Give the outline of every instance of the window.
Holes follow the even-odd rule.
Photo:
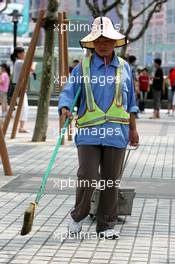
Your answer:
[[[152,45],[152,34],[147,34],[147,39],[146,40],[148,45]]]
[[[167,16],[167,23],[171,23],[170,24],[174,23],[175,19],[175,9],[168,9],[166,14]]]
[[[172,9],[173,7],[173,0],[169,0],[168,2],[167,0],[167,7],[168,9]]]
[[[170,33],[167,33],[167,42],[170,43],[175,43],[175,36],[174,32]]]
[[[156,41],[157,43],[161,43],[163,39],[163,35],[161,34],[157,34],[156,37]]]
[[[77,7],[80,7],[81,2],[79,1],[81,0],[76,0],[77,2]]]

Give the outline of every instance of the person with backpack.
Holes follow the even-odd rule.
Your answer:
[[[134,87],[131,70],[129,64],[124,60],[117,56],[114,49],[123,46],[127,44],[127,38],[116,30],[108,17],[96,17],[93,23],[91,32],[80,41],[82,48],[91,49],[92,55],[84,58],[73,70],[69,79],[59,97],[58,110],[60,114],[64,119],[68,117],[72,120],[72,115],[70,109],[77,90],[81,85],[80,103],[76,123],[77,131],[75,137],[75,141],[78,152],[79,167],[77,173],[76,195],[75,204],[70,216],[68,227],[69,232],[75,234],[81,231],[83,222],[88,215],[90,210],[91,198],[94,188],[93,183],[103,180],[103,190],[101,191],[97,215],[97,222],[96,231],[99,237],[104,237],[110,239],[116,239],[120,236],[114,227],[117,221],[118,209],[118,187],[117,183],[120,178],[122,166],[124,160],[125,152],[128,143],[133,146],[137,146],[139,142],[139,138],[136,126],[135,118],[135,114],[138,110],[135,100]]]

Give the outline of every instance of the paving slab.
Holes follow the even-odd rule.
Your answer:
[[[175,264],[175,258],[175,165],[174,158],[175,140],[175,117],[166,115],[166,111],[161,111],[161,120],[150,120],[151,111],[146,109],[146,114],[140,115],[137,123],[140,136],[140,146],[138,150],[132,151],[123,175],[121,186],[128,187],[135,187],[137,193],[133,205],[132,216],[122,217],[124,221],[117,224],[116,228],[120,234],[120,239],[114,241],[94,239],[94,234],[96,222],[87,217],[80,236],[72,238],[67,233],[67,226],[70,212],[74,206],[76,173],[78,165],[75,143],[66,141],[66,145],[62,146],[58,155],[47,184],[45,193],[36,211],[32,232],[27,236],[21,238],[20,233],[22,225],[24,212],[29,203],[34,200],[58,137],[58,128],[59,120],[56,108],[50,108],[47,142],[37,143],[31,142],[36,114],[36,108],[31,106],[28,126],[30,134],[17,134],[16,139],[10,141],[11,123],[8,131],[6,139],[10,159],[14,174],[12,177],[3,176],[2,164],[0,164],[0,263],[25,263],[29,264],[72,263],[104,263],[127,264],[137,263],[160,264]]]

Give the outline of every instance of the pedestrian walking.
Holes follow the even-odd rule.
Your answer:
[[[78,59],[74,59],[71,66],[69,68],[69,73],[71,73],[74,67],[78,64],[79,64],[79,60]]]
[[[18,80],[20,73],[21,72],[25,57],[25,51],[23,47],[16,47],[14,52],[16,59],[14,64],[13,75],[12,81],[13,89],[14,90],[18,81]],[[27,92],[25,92],[22,108],[20,118],[20,123],[18,132],[21,133],[26,133],[28,132],[25,126],[28,119],[28,112],[29,108],[28,105]],[[19,102],[19,97],[17,101]]]
[[[130,66],[132,75],[132,77],[134,85],[135,94],[136,100],[136,104],[138,105],[139,103],[138,96],[137,83],[138,85],[137,79],[136,62],[137,58],[133,55],[130,55],[128,58],[128,62]],[[138,112],[134,114],[136,115],[136,118],[139,118]]]
[[[160,114],[161,98],[161,93],[162,93],[164,77],[163,76],[163,71],[161,67],[161,60],[160,58],[156,58],[154,61],[155,73],[154,77],[152,77],[153,81],[152,87],[153,91],[153,104],[154,110],[153,115],[154,116],[150,117],[155,119],[160,118]]]
[[[139,85],[138,85],[140,97],[139,104],[139,109],[141,113],[144,113],[145,109],[145,100],[147,99],[147,95],[149,91],[150,81],[150,80],[147,68],[143,68],[145,69],[142,69],[138,79]]]
[[[168,79],[169,81],[169,90],[168,88],[169,94],[169,101],[171,100],[171,103],[169,102],[168,109],[168,113],[170,113],[170,109],[172,105],[172,113],[174,116],[175,108],[175,67],[173,68],[169,71]]]
[[[138,110],[135,101],[134,87],[132,79],[132,73],[128,63],[116,55],[114,49],[123,46],[127,44],[127,38],[115,29],[110,19],[106,17],[98,17],[93,21],[92,31],[80,41],[82,48],[91,49],[92,55],[83,59],[73,70],[69,79],[60,95],[58,107],[59,112],[64,118],[68,117],[73,118],[69,111],[77,90],[81,86],[80,104],[78,108],[78,117],[76,121],[77,131],[75,137],[75,142],[77,146],[79,165],[77,175],[76,198],[75,205],[71,213],[68,228],[70,233],[77,233],[81,231],[82,225],[85,218],[89,214],[92,194],[94,189],[93,183],[103,179],[105,187],[101,192],[97,215],[97,222],[96,231],[99,236],[113,239],[118,238],[118,233],[114,227],[116,223],[118,207],[117,197],[118,191],[118,187],[115,183],[119,179],[126,148],[128,144],[137,146],[139,141],[139,137],[136,129],[135,114]]]
[[[137,82],[136,69],[136,62],[137,58],[133,55],[130,55],[128,58],[128,62],[131,68],[132,75],[134,83],[134,87],[135,86],[135,82]]]
[[[0,78],[0,100],[2,111],[2,118],[5,118],[7,114],[8,109],[7,96],[8,91],[10,82],[10,69],[8,65],[4,63],[2,65],[1,63]]]

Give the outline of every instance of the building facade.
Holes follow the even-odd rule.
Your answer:
[[[138,63],[142,65],[150,65],[155,57],[161,58],[163,66],[167,66],[172,67],[175,63],[175,0],[168,0],[162,7],[161,11],[154,14],[148,27],[143,37],[136,42],[133,43],[129,48],[129,53],[133,53],[138,59]],[[142,16],[136,21],[135,28],[136,31],[139,30],[140,24],[141,26],[146,18],[147,14],[145,14],[144,17]],[[149,2],[149,0],[142,0],[142,4],[146,7]],[[138,1],[139,0],[135,0],[134,8],[137,13]]]

